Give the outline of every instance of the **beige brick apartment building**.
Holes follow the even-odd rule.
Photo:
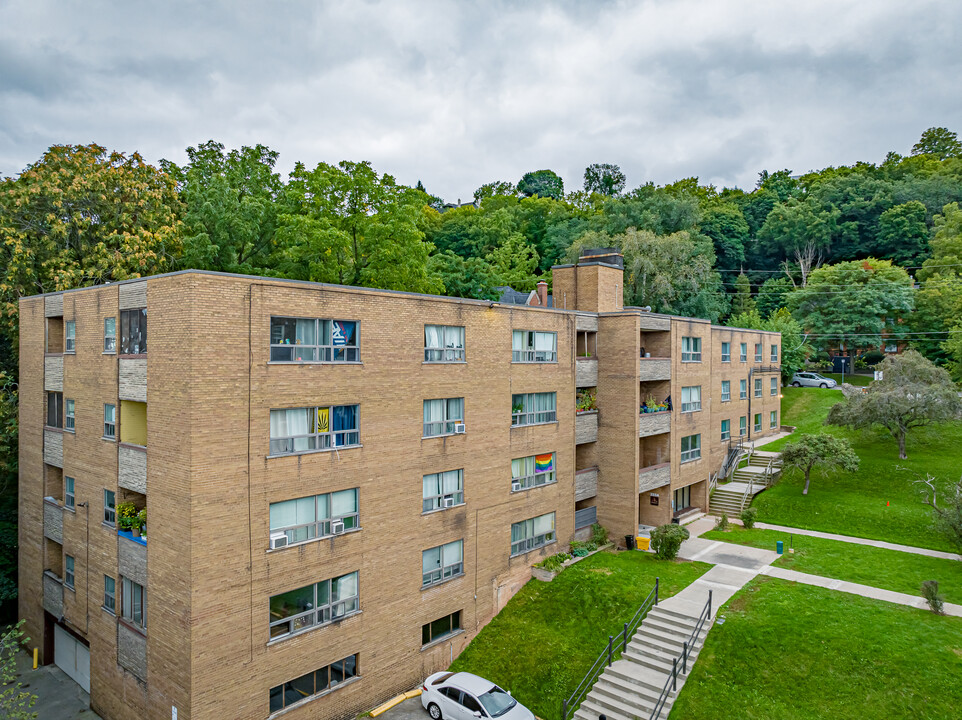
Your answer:
[[[530,565],[558,550],[596,519],[619,538],[707,505],[707,478],[719,467],[731,437],[767,435],[778,423],[778,334],[729,329],[622,307],[620,256],[600,254],[554,270],[554,309],[193,271],[27,298],[20,303],[20,612],[46,663],[55,661],[90,691],[92,707],[106,719],[339,718],[354,716],[447,665],[530,576]],[[126,501],[147,512],[144,539],[118,527],[118,505]],[[595,388],[597,410],[575,413],[577,390]],[[639,407],[671,396],[671,411],[639,413]]]

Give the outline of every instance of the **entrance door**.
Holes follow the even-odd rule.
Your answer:
[[[89,649],[58,625],[54,625],[54,654],[55,664],[83,688],[86,692],[90,693],[90,660]]]
[[[676,489],[673,493],[673,509],[676,514],[681,511],[691,506],[691,502],[690,485],[682,488]]]

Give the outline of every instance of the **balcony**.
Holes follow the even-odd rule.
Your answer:
[[[43,532],[45,537],[62,545],[63,543],[63,509],[57,500],[51,497],[45,497],[43,511]]]
[[[45,570],[43,574],[43,608],[55,618],[59,618],[63,617],[63,586],[62,579],[50,570]]]
[[[655,381],[670,380],[671,376],[671,359],[666,357],[641,357],[639,365],[639,380],[643,382]]]
[[[654,315],[646,313],[641,313],[639,317],[639,326],[641,331],[652,331],[665,332],[670,330],[670,317]]]
[[[133,536],[131,532],[126,530],[118,530],[118,570],[120,574],[147,588],[147,542],[142,538]]]
[[[575,476],[575,500],[578,501],[597,496],[598,467],[592,467],[576,471]]]
[[[63,355],[49,355],[44,357],[44,390],[52,392],[63,392]]]
[[[592,357],[578,357],[576,360],[576,387],[582,388],[587,387],[595,387],[598,383],[598,362],[596,358]]]
[[[147,449],[143,446],[121,443],[118,448],[118,486],[145,495],[147,494]]]
[[[120,400],[135,401],[145,403],[147,399],[147,363],[146,356],[139,358],[120,357],[119,362],[119,368],[118,372],[119,388],[118,392]]]
[[[598,411],[596,410],[576,414],[575,423],[575,434],[576,444],[583,444],[597,441],[598,437]]]
[[[44,435],[43,458],[46,464],[61,468],[63,468],[63,431],[58,429],[44,428]]]
[[[662,411],[654,413],[641,413],[639,416],[639,437],[647,437],[670,432],[671,411]]]
[[[670,463],[661,463],[640,469],[638,475],[638,492],[641,493],[657,488],[662,487],[669,484],[671,479],[670,474]]]

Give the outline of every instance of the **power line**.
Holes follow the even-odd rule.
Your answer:
[[[750,269],[728,269],[716,268],[719,272],[740,273],[755,273],[778,274],[786,274],[784,269],[774,270]],[[893,265],[893,267],[900,267],[905,270],[923,269],[927,269],[949,267],[962,267],[962,262],[955,264],[949,264],[910,266],[903,266]],[[849,261],[839,261],[842,262],[858,262],[859,259]],[[817,268],[812,268],[809,272],[814,272]]]

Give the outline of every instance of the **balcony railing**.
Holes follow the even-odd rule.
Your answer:
[[[670,432],[671,426],[671,411],[666,410],[654,413],[641,413],[639,416],[639,437],[646,437]]]
[[[663,357],[640,357],[639,374],[639,381],[648,381],[671,380],[671,359]]]
[[[598,437],[598,411],[594,410],[576,414],[575,423],[575,434],[576,444],[583,444],[597,441]]]
[[[662,487],[669,484],[671,479],[670,472],[670,463],[666,462],[645,467],[640,469],[638,475],[638,492],[642,493],[652,489]]]

